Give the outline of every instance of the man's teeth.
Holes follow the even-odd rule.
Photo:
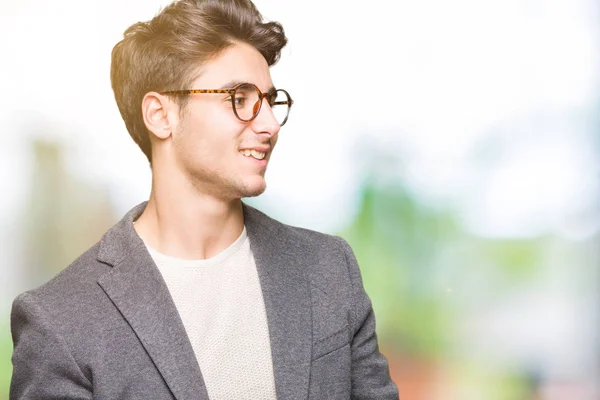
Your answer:
[[[251,156],[256,159],[261,160],[265,158],[266,154],[266,153],[259,152],[255,150],[252,150],[246,149],[239,152],[243,154],[243,155],[249,157]]]

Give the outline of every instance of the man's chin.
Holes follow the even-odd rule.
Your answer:
[[[244,194],[241,196],[244,198],[252,197],[256,197],[262,194],[266,189],[266,187],[264,187],[260,189],[250,190],[246,190]]]
[[[242,197],[255,197],[261,195],[266,189],[266,181],[262,177],[259,179],[254,179],[250,182],[246,182],[242,190]]]

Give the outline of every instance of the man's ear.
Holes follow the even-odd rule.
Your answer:
[[[167,97],[156,92],[148,92],[144,97],[142,103],[142,115],[147,129],[158,138],[163,139],[167,139],[175,129],[178,122],[178,107]]]

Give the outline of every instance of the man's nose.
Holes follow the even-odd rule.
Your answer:
[[[272,136],[278,133],[281,127],[279,123],[276,118],[267,98],[262,97],[261,102],[261,106],[258,114],[252,123],[254,130],[258,133],[267,133]]]

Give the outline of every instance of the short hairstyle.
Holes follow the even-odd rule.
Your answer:
[[[124,32],[124,37],[112,50],[110,78],[117,105],[130,135],[152,164],[152,156],[149,132],[144,124],[141,106],[144,95],[151,91],[183,90],[197,78],[200,66],[225,49],[237,42],[243,42],[252,46],[263,55],[270,67],[278,61],[282,49],[287,42],[282,25],[277,22],[264,22],[261,15],[254,4],[249,0],[177,0],[163,9],[151,21],[135,23]],[[182,109],[185,105],[186,97],[177,99]]]

